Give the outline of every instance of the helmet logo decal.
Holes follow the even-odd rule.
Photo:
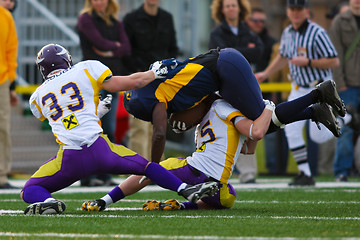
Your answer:
[[[60,55],[67,54],[67,52],[63,47],[62,49],[61,47],[62,51],[56,54],[56,55]]]
[[[36,62],[37,63],[41,63],[45,58],[38,58]]]

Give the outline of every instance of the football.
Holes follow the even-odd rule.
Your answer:
[[[181,112],[173,113],[171,114],[169,118],[169,122],[170,126],[173,126],[174,122],[181,122],[185,124],[186,130],[191,128],[196,125],[200,123],[205,115],[209,110],[213,101],[215,100],[213,96],[209,96],[197,105],[196,106]]]

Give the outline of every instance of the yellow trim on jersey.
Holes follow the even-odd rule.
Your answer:
[[[167,107],[167,103],[171,101],[180,90],[181,88],[185,86],[200,72],[203,67],[203,66],[198,64],[192,63],[188,63],[185,67],[176,74],[173,78],[169,79],[168,79],[164,82],[160,84],[156,90],[155,95],[159,102],[163,102],[166,103],[166,109]]]
[[[185,166],[188,165],[186,158],[169,158],[165,160],[160,162],[160,165],[164,167],[164,168],[168,170],[177,169]]]
[[[87,69],[84,69],[85,72],[87,76],[90,81],[91,84],[94,91],[94,95],[95,111],[96,115],[97,113],[97,107],[99,103],[99,94],[98,94],[101,88],[102,87],[98,85],[98,83],[95,78],[92,77],[90,73],[89,73]],[[101,127],[101,124],[100,125]]]
[[[112,73],[110,69],[107,69],[99,78],[97,81],[100,89],[102,89],[102,85],[104,81],[106,78],[107,77],[110,75],[112,75]]]
[[[51,176],[60,171],[62,165],[63,153],[64,150],[63,150],[61,146],[56,157],[50,161],[42,165],[31,177],[32,178],[39,178],[44,177]]]
[[[112,143],[107,136],[108,135],[100,134],[100,138],[101,137],[106,141],[112,152],[116,153],[117,154],[122,157],[129,156],[133,156],[137,154],[137,153],[125,147],[125,146]]]
[[[97,79],[96,79],[91,75],[87,69],[83,69],[90,80],[94,90],[100,91],[102,88],[102,84],[106,77],[110,75],[112,75],[112,73],[110,69],[108,69]]]
[[[231,175],[232,169],[234,162],[235,153],[236,153],[238,147],[240,135],[241,135],[230,120],[228,116],[226,120],[225,120],[219,117],[219,116],[216,111],[214,111],[217,116],[227,125],[227,130],[226,128],[227,134],[227,141],[225,163],[224,169],[220,179],[221,184],[222,183],[228,183],[228,181]],[[237,111],[233,113],[239,113]]]
[[[226,119],[229,121],[231,121],[233,118],[238,116],[245,117],[241,112],[237,111],[234,112],[228,115]]]
[[[33,103],[35,105],[41,115],[40,119],[39,117],[38,119],[42,121],[44,121],[46,119],[43,115],[40,107],[35,100],[31,103]]]
[[[94,91],[95,112],[97,116],[97,109],[99,102],[99,92],[102,88],[102,84],[106,77],[110,75],[112,75],[112,73],[110,69],[108,69],[100,76],[98,80],[97,80],[91,76],[87,69],[84,69],[85,72],[90,81],[91,84]],[[101,122],[99,119],[99,124],[101,127]]]
[[[220,202],[223,207],[230,208],[234,205],[236,197],[237,196],[235,196],[229,192],[229,189],[227,184],[222,184],[222,187],[220,189]]]

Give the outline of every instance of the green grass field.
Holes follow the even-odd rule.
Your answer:
[[[288,239],[353,239],[360,238],[360,182],[350,183],[343,186],[336,183],[324,183],[317,181],[317,186],[309,188],[289,188],[286,183],[288,179],[278,178],[269,179],[259,179],[259,183],[249,185],[239,184],[233,179],[238,195],[235,205],[229,210],[171,211],[144,212],[141,205],[147,200],[154,199],[163,200],[174,198],[182,200],[176,193],[161,190],[155,187],[153,191],[144,190],[117,203],[110,206],[106,211],[98,213],[80,211],[80,206],[85,201],[102,197],[105,192],[97,192],[96,188],[88,189],[71,186],[70,190],[54,194],[56,198],[65,201],[68,209],[61,215],[55,216],[24,216],[23,211],[27,206],[16,193],[8,193],[4,190],[0,191],[0,239],[271,239],[275,238]],[[107,191],[102,188],[98,191]]]

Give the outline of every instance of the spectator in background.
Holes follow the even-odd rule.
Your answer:
[[[128,69],[132,72],[143,71],[147,70],[151,64],[157,60],[159,60],[176,57],[178,54],[178,50],[173,19],[171,14],[159,7],[159,0],[144,0],[144,3],[137,9],[125,16],[123,22],[124,22],[125,30],[128,36],[132,50],[131,55],[126,61]],[[147,159],[151,159],[151,146],[153,129],[151,123],[135,118],[130,118],[129,143],[129,148],[135,151]]]
[[[346,106],[353,105],[354,109],[358,109],[360,102],[360,36],[360,0],[350,0],[349,3],[350,8],[344,12],[337,15],[334,20],[329,30],[329,34],[339,55],[340,62],[340,66],[334,69],[334,79],[337,85],[340,97],[342,98]],[[354,157],[354,148],[353,139],[354,131],[349,125],[344,124],[341,130],[342,134],[337,141],[334,163],[334,173],[337,181],[348,181],[348,176],[353,165]]]
[[[211,31],[209,45],[209,49],[219,48],[221,49],[230,47],[235,49],[242,53],[243,55],[250,64],[254,71],[255,65],[262,57],[264,46],[259,36],[251,31],[245,21],[250,16],[251,8],[249,0],[213,0],[211,5],[212,17],[215,22],[219,25]],[[257,164],[255,154],[242,154],[238,162],[237,166],[241,165],[241,168],[237,167],[237,168],[242,170],[239,175],[241,183],[254,183],[257,172]]]
[[[245,21],[250,15],[251,10],[250,2],[247,0],[213,0],[211,5],[212,17],[215,22],[220,24],[211,31],[209,45],[209,49],[230,47],[235,49],[242,53],[245,58],[247,59],[250,64],[256,64],[261,59],[264,48],[264,46],[259,36],[252,32],[250,30]]]
[[[288,99],[289,100],[302,96],[313,90],[319,82],[333,79],[331,69],[339,65],[339,60],[337,57],[337,53],[327,34],[323,28],[317,24],[308,20],[309,15],[308,0],[287,0],[287,7],[286,12],[291,24],[282,32],[280,47],[280,52],[265,70],[255,74],[259,82],[263,81],[272,74],[282,69],[288,64],[292,81],[292,89]],[[298,166],[299,173],[289,185],[294,186],[310,186],[315,184],[308,161],[308,151],[303,136],[303,131],[306,121],[301,121],[285,126],[285,131],[290,149]],[[341,116],[345,116],[345,107],[339,105],[336,110]],[[310,123],[310,131],[317,135],[319,131],[314,123]],[[323,127],[324,131],[327,130]]]
[[[255,72],[263,71],[269,63],[271,58],[274,44],[277,42],[275,38],[271,37],[265,24],[266,22],[266,16],[265,11],[261,8],[253,8],[251,11],[251,16],[246,21],[246,22],[250,29],[252,31],[259,36],[262,41],[264,45],[264,52],[262,56],[255,65]],[[287,146],[285,137],[283,129],[277,131],[270,134],[265,135],[264,138],[265,148],[266,166],[270,174],[275,174],[284,173],[281,168],[282,162],[284,162],[283,156],[285,156],[287,162],[287,154],[288,150],[286,146]],[[276,104],[282,103],[280,96],[281,93],[273,93],[263,93],[263,98],[272,100]],[[268,83],[268,80],[263,81]],[[239,165],[238,167],[240,170],[241,168]]]
[[[325,142],[318,145],[318,173],[321,174],[333,174],[333,164],[335,155],[336,143],[336,138],[332,137],[331,138],[331,139]],[[349,8],[349,2],[347,1],[342,1],[331,8],[330,10],[325,16],[329,21],[329,26],[332,23],[336,15],[345,11]]]
[[[117,17],[119,10],[116,0],[86,0],[78,20],[77,28],[80,36],[80,44],[83,56],[82,60],[98,60],[110,68],[114,75],[125,75],[126,73],[123,63],[123,57],[130,53],[130,44],[124,29],[123,23],[118,20]],[[99,93],[104,97],[108,94],[112,94],[113,98],[112,107],[109,113],[102,118],[102,125],[104,132],[112,142],[115,142],[115,132],[116,116],[118,104],[118,99],[119,93],[111,93],[103,90]],[[89,186],[104,185],[112,185],[111,175],[103,175],[81,180],[83,185]]]
[[[16,4],[16,0],[0,0],[0,6],[4,7],[5,8],[11,12],[13,12],[15,10],[17,2]]]
[[[8,175],[11,169],[11,165],[12,157],[11,152],[10,121],[11,111],[10,106],[14,106],[18,103],[19,99],[14,90],[15,85],[13,84],[16,77],[17,59],[17,51],[18,43],[15,24],[14,20],[9,11],[1,5],[6,1],[0,1],[0,21],[1,25],[0,42],[0,96],[2,97],[2,101],[0,105],[0,189],[7,189],[16,188],[8,182]]]
[[[342,1],[331,8],[329,12],[325,15],[326,17],[330,22],[331,25],[334,19],[338,13],[341,13],[349,9],[349,1]]]

